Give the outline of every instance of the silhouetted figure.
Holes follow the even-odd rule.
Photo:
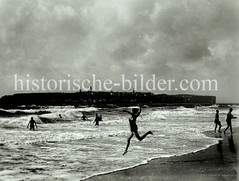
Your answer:
[[[85,113],[81,113],[83,114],[81,118],[82,120],[86,120],[87,118],[85,115]]]
[[[102,121],[102,117],[100,117],[97,113],[96,116],[94,123],[95,121],[95,126],[99,126],[99,121]]]
[[[231,134],[232,132],[233,134],[232,129],[231,119],[235,118],[237,117],[235,117],[230,113],[234,110],[231,108],[230,107],[229,112],[227,115],[226,122],[227,122],[227,126],[225,130],[224,129],[224,133],[226,133],[226,130],[230,127]]]
[[[59,117],[62,118],[61,114],[59,114]]]
[[[219,125],[219,129],[218,132],[221,133],[221,122],[219,120],[219,110],[216,110],[215,119],[214,124],[215,122],[215,131],[216,133],[217,125]]]
[[[136,122],[137,117],[140,115],[142,109],[140,106],[140,109],[134,108],[133,107],[132,112],[125,110],[122,111],[129,113],[131,116],[131,118],[129,119],[131,134],[128,139],[126,148],[124,153],[122,154],[124,155],[126,154],[129,147],[131,138],[135,135],[138,140],[141,141],[149,134],[154,134],[150,131],[149,131],[142,136],[140,136],[138,132],[138,128]]]
[[[35,121],[32,116],[31,119],[28,124],[27,129],[29,128],[29,124],[30,126],[30,130],[35,130],[35,125],[37,129],[37,126]]]

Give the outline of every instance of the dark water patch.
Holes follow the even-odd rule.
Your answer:
[[[30,154],[26,154],[23,156],[28,157],[35,157],[35,155]]]
[[[74,119],[70,119],[58,118],[49,118],[38,116],[40,120],[44,123],[54,123],[65,122],[69,122],[74,121]]]
[[[49,169],[44,168],[40,167],[38,168],[23,168],[21,169],[27,170],[31,172],[35,173],[43,171],[48,171]]]
[[[48,143],[52,143],[53,144],[61,141],[45,141]]]
[[[18,129],[19,127],[7,125],[2,125],[1,128],[6,129]]]

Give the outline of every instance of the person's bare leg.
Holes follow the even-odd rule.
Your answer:
[[[217,124],[215,124],[215,131],[216,133],[217,125]]]
[[[229,123],[224,131],[225,134],[226,132],[226,131],[229,127]]]
[[[232,129],[232,125],[230,123],[230,129],[231,133],[233,133]]]
[[[219,124],[219,133],[221,133],[221,124]]]
[[[131,134],[127,141],[127,145],[124,153],[123,154],[124,156],[127,152],[128,148],[130,144],[130,142],[131,138],[135,135],[132,133]]]
[[[135,132],[135,135],[138,140],[141,141],[149,134],[154,134],[150,131],[149,131],[142,136],[139,135],[138,132]]]

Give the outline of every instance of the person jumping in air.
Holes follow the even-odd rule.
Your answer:
[[[227,129],[230,127],[231,134],[232,132],[233,134],[232,129],[231,119],[235,119],[237,117],[235,117],[230,113],[234,110],[231,108],[230,107],[229,112],[227,115],[226,122],[227,122],[227,126],[225,130],[224,129],[224,134],[225,134]]]
[[[27,129],[29,128],[29,124],[30,126],[30,130],[35,130],[35,125],[37,129],[37,125],[34,119],[33,118],[32,116],[31,119],[28,124]]]
[[[129,119],[131,134],[129,138],[128,139],[126,148],[124,153],[122,154],[125,155],[127,153],[130,143],[131,138],[135,135],[138,140],[141,141],[149,134],[154,134],[150,131],[149,131],[142,136],[140,136],[138,132],[138,128],[136,122],[137,117],[140,115],[142,109],[140,105],[140,109],[134,108],[133,107],[132,112],[125,110],[122,111],[125,112],[126,112],[130,114],[131,116],[131,118]]]
[[[219,110],[216,110],[215,119],[214,124],[215,122],[215,131],[216,133],[217,125],[219,125],[219,129],[218,132],[221,133],[221,122],[219,120]]]

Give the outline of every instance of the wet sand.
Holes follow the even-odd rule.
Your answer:
[[[174,181],[234,181],[239,180],[239,167],[238,162],[239,154],[239,129],[234,129],[234,133],[230,135],[229,130],[227,134],[222,134],[211,132],[204,133],[208,136],[215,137],[220,137],[224,139],[217,144],[212,146],[207,149],[198,152],[176,157],[165,158],[155,159],[151,161],[147,164],[138,166],[137,167],[96,176],[87,179],[87,181],[94,181],[98,180],[111,181],[115,180],[118,181],[125,180],[136,181],[141,180]]]

